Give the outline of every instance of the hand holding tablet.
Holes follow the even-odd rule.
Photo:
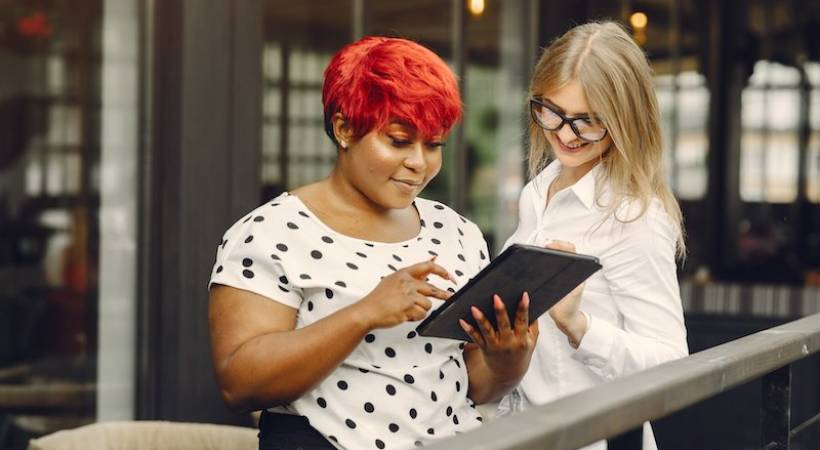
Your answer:
[[[495,294],[502,300],[510,316],[514,317],[524,292],[529,294],[530,323],[546,311],[599,269],[601,265],[595,257],[527,245],[514,244],[503,252],[417,327],[419,334],[427,336],[449,338],[470,341],[469,337],[458,323],[460,318],[476,329],[477,326],[470,309],[474,306],[497,328],[496,315],[493,305]]]

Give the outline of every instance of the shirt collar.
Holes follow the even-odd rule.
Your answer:
[[[587,209],[592,209],[594,206],[596,190],[596,180],[601,167],[601,163],[597,163],[592,169],[573,185],[569,188]],[[537,178],[537,183],[536,188],[541,204],[545,203],[550,183],[557,177],[561,170],[561,165],[560,161],[556,159],[551,162],[541,173]]]
[[[601,163],[598,163],[586,174],[571,187],[572,190],[581,202],[585,205],[587,209],[592,209],[594,205],[596,190],[596,182],[599,170],[600,172]]]

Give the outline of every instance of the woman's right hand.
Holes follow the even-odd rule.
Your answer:
[[[427,282],[428,275],[433,274],[447,280],[452,280],[448,272],[441,266],[437,264],[431,260],[409,266],[383,278],[377,286],[354,306],[367,322],[371,328],[389,328],[408,321],[416,321],[424,319],[433,303],[426,297],[431,297],[446,300],[452,295],[448,292],[440,289]]]

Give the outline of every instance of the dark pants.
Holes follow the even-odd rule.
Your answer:
[[[310,425],[307,419],[302,416],[271,413],[263,410],[259,425],[259,450],[332,450],[336,448]]]

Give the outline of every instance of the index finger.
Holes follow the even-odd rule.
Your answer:
[[[525,334],[529,325],[529,305],[530,301],[528,293],[525,291],[522,295],[522,297],[519,303],[517,310],[515,322],[515,329],[516,333],[521,334]]]
[[[420,280],[424,280],[428,274],[435,274],[446,280],[453,280],[445,268],[435,263],[433,258],[430,260],[412,265],[404,269],[413,277]]]

